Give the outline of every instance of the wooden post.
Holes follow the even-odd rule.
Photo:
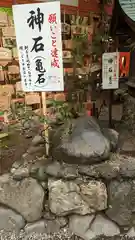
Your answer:
[[[109,93],[109,128],[112,128],[112,110],[113,96],[113,90],[111,89]]]
[[[44,130],[45,140],[46,154],[48,157],[49,153],[49,139],[48,126],[46,122],[44,122]],[[44,118],[47,114],[47,110],[46,99],[46,92],[42,92],[41,95],[42,100],[43,114]]]

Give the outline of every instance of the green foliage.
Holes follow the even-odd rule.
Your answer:
[[[31,108],[32,107],[28,107],[28,105],[26,108],[25,104],[21,103],[23,104],[17,103],[16,102],[16,106],[15,113],[18,119],[21,119],[19,120],[24,119],[29,120],[34,114],[34,113]]]
[[[73,38],[74,41],[79,42],[83,41],[88,39],[88,34],[83,34],[79,35],[74,35]]]
[[[53,114],[55,115],[55,122],[61,124],[65,122],[67,120],[73,117],[71,112],[70,109],[69,104],[64,102],[65,101],[61,101],[51,100],[49,102],[53,110]],[[39,120],[42,122],[48,124],[54,123],[54,121],[52,121],[50,117],[43,117]]]
[[[67,103],[63,103],[63,104],[58,106],[57,120],[61,121],[62,122],[63,122],[73,117],[72,116],[72,115],[70,111],[69,105]]]
[[[7,149],[8,147],[5,143],[5,141],[3,140],[7,139],[8,136],[9,138],[9,133],[0,133],[0,150],[3,149]]]
[[[71,118],[73,118],[69,104],[63,101],[61,101],[49,100],[47,104],[49,105],[53,112],[52,111],[52,116],[55,116],[55,118],[54,118],[50,116],[45,116],[39,117],[40,122],[44,124],[51,125],[54,123],[62,124],[63,123],[67,120]],[[22,124],[27,122],[28,124],[29,122],[30,126],[33,119],[34,116],[37,116],[30,107],[27,107],[23,104],[16,104],[15,114],[17,118]]]
[[[10,8],[0,7],[0,12],[4,12],[8,14],[10,16],[12,16],[13,15],[12,8]]]
[[[82,66],[83,62],[84,52],[85,50],[84,45],[85,47],[87,40],[88,42],[88,35],[86,34],[81,34],[83,35],[79,35],[73,36],[74,48],[75,61],[81,64]]]
[[[102,44],[101,45],[102,38],[102,36],[99,30],[99,33],[94,36],[93,35],[92,48],[92,53],[96,55],[98,57],[100,57],[102,55],[103,51]]]

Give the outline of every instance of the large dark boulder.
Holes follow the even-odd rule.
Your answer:
[[[109,155],[111,150],[111,146],[112,144],[109,138],[104,135],[98,123],[95,118],[91,117],[81,117],[77,119],[67,122],[57,130],[52,139],[52,146],[51,153],[53,157],[54,160],[63,161],[67,163],[78,164],[91,164],[103,161],[109,158]]]

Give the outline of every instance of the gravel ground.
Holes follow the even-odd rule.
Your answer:
[[[27,235],[24,232],[20,233],[20,235],[19,236],[14,233],[8,232],[6,232],[0,231],[0,240],[83,240],[82,238],[78,237],[73,234],[72,234],[66,229],[63,231],[58,232],[60,233],[50,234],[52,235],[45,234],[41,234],[35,233]],[[135,240],[135,237],[131,238],[125,236],[107,237],[101,236],[95,239],[96,240]]]
[[[8,232],[0,231],[0,240],[83,240],[82,238],[78,237],[73,234],[66,228],[64,229],[63,229],[59,232],[52,234],[41,234],[37,233],[27,234],[23,231],[21,231],[20,235],[16,235],[18,234],[12,232]],[[95,240],[135,240],[135,237],[130,238],[122,235],[120,236],[111,237],[107,237],[101,236],[96,238]]]
[[[22,232],[21,232],[19,236],[15,233],[0,231],[0,240],[82,240],[71,233],[71,232],[66,229],[61,230],[60,232],[49,235],[47,234],[41,234],[35,233],[26,235],[26,233]]]

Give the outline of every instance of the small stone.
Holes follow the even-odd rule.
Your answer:
[[[46,211],[45,212],[43,217],[45,218],[43,219],[50,220],[55,220],[56,216],[48,210]]]
[[[83,183],[79,185],[81,193],[81,195],[83,199],[89,205],[90,209],[97,210],[95,211],[100,211],[106,209],[107,207],[107,192],[105,184],[101,182],[92,180],[94,181],[90,181],[87,183]]]
[[[99,215],[96,216],[96,218],[92,224],[91,227],[92,232],[96,233],[97,236],[102,236],[102,235],[107,237],[111,237],[116,236],[120,234],[120,231],[117,225],[113,222],[109,220],[103,216],[99,214]]]
[[[0,231],[3,230],[8,231],[12,231],[12,232],[14,231],[18,233],[19,233],[21,229],[25,226],[25,222],[24,218],[20,215],[16,213],[10,209],[8,209],[0,207]]]
[[[47,176],[45,170],[45,166],[44,168],[43,166],[39,168],[37,172],[36,178],[40,181],[47,181]]]
[[[10,171],[11,174],[14,174],[16,170],[17,169],[12,167]]]
[[[130,238],[135,238],[135,228],[133,227],[127,232],[126,236]]]
[[[42,233],[40,234],[44,233],[49,234],[55,233],[60,231],[60,228],[63,226],[61,226],[59,221],[55,219],[56,220],[41,220],[37,222],[31,224],[27,224],[25,227],[25,229],[24,229],[27,234],[34,233]]]
[[[78,167],[75,165],[63,164],[61,173],[61,177],[68,180],[73,180],[77,178],[78,176]]]
[[[97,172],[99,172],[100,177],[101,177],[108,180],[116,178],[120,175],[120,164],[119,162],[107,161],[105,163],[100,165],[96,167],[95,167]]]
[[[32,141],[32,145],[35,146],[42,144],[44,144],[44,138],[43,140],[42,136],[38,135],[34,137]]]
[[[53,177],[58,178],[68,179],[71,180],[77,178],[78,174],[78,170],[76,166],[67,164],[60,164],[59,162],[55,161],[51,163],[46,166],[45,170],[47,174]]]
[[[47,165],[45,169],[45,172],[49,175],[55,177],[60,177],[61,175],[61,164],[60,163],[55,161],[56,162],[53,162]]]
[[[45,224],[44,220],[41,220],[37,222],[30,224],[32,223],[27,224],[24,229],[27,234],[34,233],[45,233]]]
[[[41,161],[36,160],[38,161],[33,164],[31,164],[30,169],[30,174],[33,178],[37,179],[37,180],[42,182],[47,180],[46,167],[46,162],[41,160]]]
[[[89,215],[83,216],[77,215],[73,215],[69,217],[69,229],[76,235],[86,240],[89,240],[90,239],[89,236],[90,225],[93,219],[94,219],[94,215]],[[92,234],[92,236],[95,236],[95,234]]]
[[[25,178],[29,177],[29,170],[30,169],[26,168],[21,167],[21,168],[15,170],[14,172],[12,171],[14,181],[15,180],[19,180],[19,181]]]
[[[98,172],[96,167],[97,165],[92,166],[86,165],[85,166],[83,165],[81,166],[79,166],[78,169],[79,174],[83,175],[84,176],[88,176],[98,178],[100,177],[100,173]]]
[[[45,220],[45,228],[46,228],[45,232],[48,234],[50,234],[55,233],[60,231],[61,226],[59,222],[58,223],[57,219],[56,219],[52,221],[48,220]]]
[[[55,220],[56,216],[52,213],[49,211],[48,211],[44,213],[44,219],[49,220]]]
[[[14,172],[14,169],[17,169],[23,165],[24,161],[22,159],[21,161],[17,161],[13,163],[12,168]]]
[[[65,227],[68,223],[68,219],[65,217],[57,217],[56,220],[59,224],[61,228]]]
[[[45,191],[48,189],[48,185],[47,182],[40,182],[41,185]]]

